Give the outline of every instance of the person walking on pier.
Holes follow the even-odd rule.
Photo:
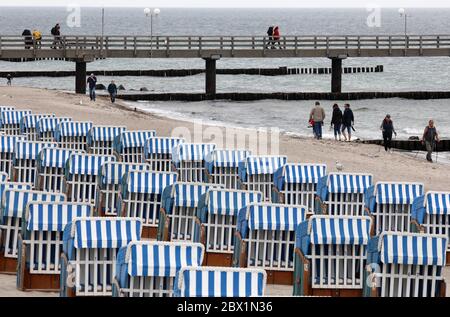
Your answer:
[[[42,36],[41,32],[38,30],[34,29],[32,34],[33,36],[34,41],[37,49],[41,48],[41,44]]]
[[[433,162],[432,159],[432,154],[435,148],[436,144],[440,142],[439,136],[433,120],[431,119],[429,122],[428,126],[425,127],[424,133],[422,139],[422,144],[425,144],[426,148],[427,154],[426,158],[428,162]]]
[[[96,100],[96,94],[95,90],[96,88],[97,80],[96,76],[93,73],[88,77],[87,81],[89,88],[89,90],[90,100],[95,102]]]
[[[268,41],[266,48],[269,48],[270,45],[273,49],[274,48],[273,35],[274,30],[274,26],[269,26],[268,31],[267,29]]]
[[[12,84],[12,76],[11,74],[7,74],[6,78],[7,80],[7,86],[11,86]]]
[[[33,45],[33,40],[31,31],[29,29],[25,29],[22,34],[23,38],[24,36],[25,49],[30,49]]]
[[[54,37],[54,39],[53,43],[52,48],[57,49],[59,44],[59,47],[62,47],[60,28],[60,26],[58,22],[51,30],[51,33]]]
[[[393,121],[391,119],[391,115],[387,114],[380,127],[382,131],[383,140],[386,153],[387,151],[392,152],[392,136],[394,133],[396,137],[398,135],[397,134],[394,127]]]
[[[279,43],[278,44],[279,49],[281,49],[280,34],[279,26],[275,26],[274,30],[273,31],[273,41],[272,48],[276,49],[275,48],[275,43]]]
[[[325,112],[323,108],[321,107],[320,102],[316,101],[315,106],[311,111],[310,114],[310,122],[311,120],[314,122],[313,126],[313,130],[315,138],[319,140],[320,139],[322,139],[322,127],[325,117]]]
[[[339,141],[341,141],[341,129],[343,116],[342,112],[339,107],[338,104],[334,104],[333,106],[333,110],[331,122],[331,126],[334,127],[334,133],[335,139],[336,141],[339,135]]]
[[[344,105],[345,108],[343,114],[343,121],[342,132],[346,141],[351,141],[351,133],[353,128],[354,120],[354,116],[352,111],[350,108],[350,103],[349,105],[348,103]],[[347,130],[348,135],[348,139],[345,131],[346,131]]]
[[[108,87],[108,91],[110,95],[111,101],[113,103],[115,103],[115,99],[117,95],[117,87],[114,81],[115,80],[112,80]]]

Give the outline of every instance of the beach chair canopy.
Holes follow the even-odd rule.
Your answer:
[[[247,181],[247,176],[252,175],[264,175],[273,174],[281,167],[286,164],[287,160],[287,156],[248,156],[247,158],[239,163],[239,176],[242,181]]]
[[[385,232],[380,235],[378,242],[378,250],[380,254],[381,263],[388,264],[421,265],[443,266],[446,262],[447,237],[442,235],[433,235],[406,233],[393,232]]]
[[[240,162],[250,155],[251,155],[251,151],[241,150],[214,150],[207,156],[206,161],[206,166],[209,172],[212,173],[214,167],[237,168]]]
[[[100,181],[102,186],[110,185],[114,185],[121,184],[122,178],[126,175],[131,171],[143,171],[150,170],[150,165],[147,164],[135,163],[111,162],[106,162],[102,165],[100,177]]]
[[[179,163],[185,161],[204,161],[209,153],[211,153],[215,149],[216,145],[209,143],[182,143],[177,146],[173,148],[172,155],[172,161],[178,166]]]
[[[102,165],[107,162],[115,161],[115,157],[111,155],[102,155],[84,154],[76,153],[71,155],[67,161],[65,174],[67,179],[71,180],[73,175],[90,175],[95,176],[99,175]]]
[[[0,135],[0,153],[13,153],[14,151],[15,145],[17,141],[22,140],[26,140],[26,137],[20,136],[14,136],[4,135]]]
[[[178,297],[260,297],[264,295],[267,277],[265,270],[261,269],[228,268],[220,267],[184,267],[179,272],[175,281],[174,295]]]
[[[32,111],[30,110],[12,110],[10,111],[2,111],[0,115],[0,120],[1,118],[0,125],[2,126],[7,124],[10,125],[19,125],[21,120],[24,116],[32,113]]]
[[[89,132],[93,125],[93,122],[75,121],[61,121],[57,126],[55,133],[55,141],[60,142],[62,137],[80,137],[87,136]]]
[[[61,168],[65,167],[68,160],[72,154],[79,153],[84,153],[84,151],[70,149],[51,147],[53,148],[46,147],[41,150],[38,157],[38,167],[42,169],[48,167]]]
[[[251,191],[237,190],[221,189],[213,188],[208,191],[205,195],[205,200],[207,207],[207,211],[209,214],[222,215],[233,216],[237,216],[239,211],[246,206],[251,203],[261,202],[263,198],[261,192]]]
[[[37,122],[42,118],[48,118],[55,117],[55,114],[27,114],[21,118],[20,125],[20,130],[24,133],[25,129],[36,128]]]
[[[88,204],[76,203],[69,203],[61,202],[57,203],[39,202],[31,202],[28,206],[27,231],[43,231],[62,232],[67,224],[77,217],[90,217],[93,213],[93,206]]]
[[[0,106],[0,112],[8,111],[12,111],[15,110],[15,107],[9,106]]]
[[[419,183],[380,183],[382,182],[376,184],[376,194],[375,192],[376,199],[376,203],[381,204],[412,204],[415,198],[422,195],[424,190],[424,185]]]
[[[3,209],[4,203],[4,192],[7,190],[11,189],[28,190],[32,190],[32,184],[30,183],[9,182],[8,182],[4,182],[0,183],[0,200],[1,206]]]
[[[43,148],[54,148],[59,147],[57,143],[44,142],[22,141],[17,141],[15,145],[14,152],[13,161],[18,160],[33,160],[38,159],[39,154]]]
[[[51,132],[55,131],[57,127],[60,122],[65,122],[72,121],[72,118],[64,117],[45,117],[39,119],[36,124],[36,130],[41,134],[47,132]]]
[[[114,138],[126,131],[126,127],[124,126],[93,126],[90,130],[87,136],[87,141],[88,145],[92,145],[94,143],[92,142],[105,141],[114,141]]]
[[[274,177],[274,181],[275,185],[278,190],[283,190],[286,183],[287,184],[317,184],[320,178],[324,177],[326,174],[326,168],[327,168],[325,164],[309,164],[291,163],[287,163],[275,171]]]
[[[201,183],[180,183],[174,183],[172,190],[172,194],[174,206],[181,207],[189,207],[194,208],[198,207],[201,198],[209,189],[213,187],[209,184]]]
[[[128,172],[126,179],[127,184],[126,188],[129,193],[156,194],[162,194],[163,190],[168,186],[173,184],[177,181],[178,173],[166,173],[146,171],[139,172],[135,171]]]
[[[411,218],[417,221],[418,224],[424,224],[425,219],[425,215],[436,216],[441,216],[450,215],[450,192],[439,192],[429,191],[425,195],[416,197],[412,205],[411,212]],[[445,222],[441,222],[442,227],[446,225]]]
[[[156,131],[152,130],[147,130],[143,131],[126,131],[115,137],[114,142],[114,148],[117,153],[122,153],[124,149],[129,148],[135,148],[144,147],[146,140],[152,137],[156,136]]]
[[[153,154],[172,154],[173,148],[184,142],[184,138],[161,137],[150,137],[145,143],[144,149],[145,159],[149,158]]]
[[[128,276],[134,276],[175,277],[177,272],[183,267],[198,267],[202,265],[204,254],[204,246],[199,243],[171,242],[143,241],[136,242],[134,241],[127,246],[123,248],[119,251],[117,263],[117,276],[125,270]],[[121,280],[120,275],[117,280]]]
[[[330,173],[328,177],[328,191],[331,193],[364,193],[365,190],[372,185],[373,176],[369,174],[356,174],[334,173]]]

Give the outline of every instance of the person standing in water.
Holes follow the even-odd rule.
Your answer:
[[[341,128],[343,117],[342,111],[340,109],[337,103],[333,105],[333,110],[331,122],[331,126],[334,127],[334,133],[335,139],[336,141],[339,135],[339,141],[341,141]]]
[[[422,144],[425,144],[427,155],[426,157],[427,161],[432,163],[432,154],[435,148],[436,144],[440,142],[439,135],[436,128],[434,124],[434,120],[430,119],[429,122],[428,126],[425,127],[424,132],[422,139]]]
[[[354,116],[352,111],[350,108],[350,103],[349,105],[348,103],[344,105],[345,107],[343,114],[343,121],[342,132],[346,141],[351,141],[351,133],[353,128],[354,120]],[[345,131],[346,129],[347,131],[348,135],[348,139]]]
[[[392,139],[392,135],[395,134],[396,137],[398,135],[397,134],[394,127],[393,121],[391,119],[391,115],[387,114],[380,127],[381,131],[382,129],[382,134],[384,143],[385,151],[388,152],[392,152],[392,142],[391,144]]]

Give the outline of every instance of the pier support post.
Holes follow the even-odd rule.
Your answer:
[[[332,61],[331,92],[334,93],[341,93],[342,91],[342,60],[346,58],[346,56],[338,56],[334,57],[329,57]]]
[[[221,55],[212,55],[212,56],[208,58],[204,58],[206,65],[205,77],[205,81],[206,95],[211,98],[214,98],[216,94],[216,61],[220,59]]]
[[[83,60],[77,60],[76,63],[75,87],[75,92],[78,94],[86,94],[86,69],[87,69],[86,65],[87,63]]]

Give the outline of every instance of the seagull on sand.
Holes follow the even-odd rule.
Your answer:
[[[343,170],[343,165],[338,161],[336,161],[336,165],[334,166],[336,166],[336,170],[340,172],[341,171]]]

